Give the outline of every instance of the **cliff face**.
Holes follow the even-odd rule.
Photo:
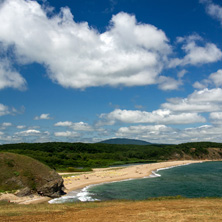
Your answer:
[[[53,170],[38,161],[26,156],[10,153],[0,153],[0,190],[6,191],[17,190],[21,190],[16,195],[21,196],[28,195],[34,193],[38,193],[44,196],[54,197],[58,197],[64,194],[64,186],[62,177]]]
[[[172,160],[205,160],[205,159],[212,160],[222,160],[222,148],[207,148],[205,152],[198,153],[196,148],[194,147],[192,148],[190,148],[189,152],[183,152],[183,151],[179,153],[175,153],[169,158]]]

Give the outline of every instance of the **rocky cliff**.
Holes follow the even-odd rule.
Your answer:
[[[64,194],[64,186],[62,177],[55,171],[51,169],[47,166],[43,164],[38,161],[26,156],[10,153],[0,153],[0,191],[5,191],[20,190],[17,193],[18,196],[22,196],[29,195],[33,193],[37,193],[43,196],[47,196],[53,198],[58,197]]]

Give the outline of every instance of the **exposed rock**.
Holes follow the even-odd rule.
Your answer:
[[[59,178],[57,178],[53,180],[48,182],[42,186],[38,188],[37,187],[37,191],[40,195],[47,196],[53,198],[55,198],[60,197],[60,196],[65,194],[64,189],[63,179],[58,177]]]
[[[17,193],[16,192],[16,196],[21,197],[28,196],[32,194],[32,192],[30,188],[27,187],[21,190]]]
[[[19,197],[26,196],[32,194],[37,193],[43,196],[47,196],[53,198],[58,197],[64,194],[64,182],[62,178],[58,173],[42,163],[29,157],[17,154],[9,153],[0,153],[0,190],[10,191],[15,190],[21,190],[17,194]]]

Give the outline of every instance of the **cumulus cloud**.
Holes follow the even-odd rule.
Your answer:
[[[138,126],[123,127],[119,128],[116,134],[117,136],[124,137],[131,134],[144,135],[144,134],[148,135],[148,134],[153,136],[156,135],[160,135],[162,131],[163,132],[171,131],[171,128],[164,125],[136,125]]]
[[[52,119],[50,116],[50,114],[42,114],[39,116],[37,116],[33,119],[36,120],[47,120]]]
[[[171,61],[169,65],[169,67],[183,66],[188,65],[201,65],[203,64],[216,62],[222,59],[222,53],[221,51],[215,44],[211,43],[204,43],[204,40],[198,35],[190,35],[192,36],[184,37],[179,37],[178,39],[178,43],[183,44],[182,48],[186,54],[184,58],[180,59],[179,58],[173,59]]]
[[[166,144],[167,143],[173,143],[177,144],[182,143],[189,141],[191,142],[204,141],[210,141],[221,142],[221,130],[222,130],[221,126],[217,126],[205,125],[197,127],[184,129],[179,129],[168,127],[164,125],[137,125],[139,126],[122,127],[116,132],[116,136],[118,137],[122,137],[142,139],[150,142],[157,143],[162,143]]]
[[[43,132],[39,130],[33,129],[27,129],[29,130],[19,131],[21,132],[17,132],[13,135],[17,137],[17,139],[22,140],[22,137],[28,137],[30,138],[35,137],[39,138],[47,136],[51,135],[50,134],[50,132],[46,131]]]
[[[216,87],[222,87],[222,69],[218,70],[217,72],[213,73],[209,76],[209,80],[211,80],[214,84]]]
[[[26,88],[26,80],[17,72],[12,68],[8,60],[4,60],[4,59],[0,61],[0,90],[6,88],[10,87],[13,88],[21,90],[25,90]]]
[[[159,79],[159,83],[158,88],[162,90],[177,90],[183,83],[181,79],[177,80],[170,77],[162,76],[160,76]]]
[[[10,143],[17,143],[22,142],[21,139],[15,136],[13,136],[7,135],[2,132],[0,132],[0,144],[8,143],[12,144]]]
[[[73,123],[71,121],[67,121],[63,122],[59,121],[61,122],[57,122],[57,123],[53,125],[56,126],[68,127],[72,126]]]
[[[38,130],[33,129],[29,129],[29,130],[18,132],[15,133],[15,135],[20,136],[28,136],[33,135],[31,136],[35,135],[38,135],[42,133]]]
[[[0,104],[0,116],[11,114],[10,113],[8,106],[6,106],[2,104]]]
[[[108,85],[115,86],[122,85],[127,86],[157,84],[156,79],[164,66],[167,57],[171,52],[171,48],[164,32],[152,25],[138,23],[134,15],[121,12],[113,16],[107,29],[104,33],[100,33],[96,30],[90,27],[87,22],[78,23],[73,20],[73,16],[68,8],[62,8],[59,14],[55,14],[49,18],[47,15],[46,7],[42,7],[36,1],[14,0],[4,0],[0,7],[0,41],[4,43],[8,47],[13,45],[15,54],[20,63],[29,63],[36,62],[42,64],[47,68],[49,77],[56,82],[64,87],[83,88],[94,86]]]
[[[222,69],[219,69],[218,71],[209,75],[208,79],[205,79],[199,82],[200,81],[195,82],[193,85],[194,88],[202,89],[212,85],[218,87],[222,87]]]
[[[4,130],[8,127],[11,127],[12,125],[12,123],[8,122],[2,122],[4,123],[0,124],[0,130]]]
[[[162,108],[172,110],[170,111],[179,112],[211,112],[218,111],[222,109],[222,90],[221,88],[217,88],[211,89],[206,88],[202,90],[196,90],[186,98],[174,98],[168,99],[168,102],[161,105]]]
[[[80,136],[81,135],[77,132],[69,131],[65,131],[67,132],[56,132],[53,134],[57,137],[72,137],[76,138]]]
[[[196,113],[183,113],[175,114],[173,113],[169,110],[165,109],[165,110],[161,109],[153,111],[154,112],[149,112],[137,110],[126,110],[116,109],[112,112],[107,114],[101,114],[100,117],[101,120],[98,123],[98,125],[112,125],[116,123],[116,122],[129,123],[145,123],[166,124],[187,124],[201,122],[206,122],[205,118]]]
[[[8,127],[12,126],[12,123],[8,122],[5,122],[3,123],[2,124],[3,127]]]
[[[0,116],[8,115],[12,115],[21,114],[24,112],[25,108],[23,106],[19,109],[21,110],[18,110],[13,107],[9,107],[5,105],[0,103]]]
[[[68,127],[76,131],[91,131],[95,130],[87,123],[81,122],[73,123],[75,122],[66,121],[64,122],[58,122],[55,124],[53,125],[55,126]]]
[[[15,128],[19,129],[23,129],[27,127],[24,125],[19,125]]]
[[[222,6],[218,5],[219,4],[214,4],[213,1],[209,0],[200,0],[200,4],[201,3],[205,4],[206,8],[206,12],[212,17],[220,22],[222,26]]]
[[[218,125],[222,125],[222,112],[213,112],[211,113],[210,114],[210,120],[213,124]]]

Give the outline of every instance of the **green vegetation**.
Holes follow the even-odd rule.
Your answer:
[[[92,171],[92,168],[89,167],[81,168],[67,167],[67,168],[63,170],[66,172],[87,172]]]
[[[152,143],[150,143],[145,141],[133,139],[119,138],[113,138],[115,139],[110,139],[102,141],[99,143],[112,144],[121,144],[136,145],[147,145]]]
[[[0,155],[0,192],[11,191],[13,191],[27,187],[31,189],[32,191],[36,191],[37,187],[44,185],[51,175],[55,174],[55,171],[51,169],[47,166],[38,161],[27,156],[10,153],[5,153],[1,152]]]
[[[69,143],[53,142],[51,143],[34,143],[30,144],[26,143],[14,144],[6,144],[0,146],[0,152],[9,152],[26,155],[36,159],[57,170],[75,172],[89,170],[85,168],[98,167],[105,167],[113,165],[117,165],[133,163],[144,163],[168,160],[179,159],[222,159],[222,143],[201,142],[197,143],[187,143],[176,145],[164,145],[160,144],[142,145],[106,144],[100,143],[93,144],[79,143]],[[6,164],[10,167],[14,167],[14,162],[9,160]],[[83,169],[78,169],[79,167],[83,167]],[[14,174],[17,174],[14,169]]]

